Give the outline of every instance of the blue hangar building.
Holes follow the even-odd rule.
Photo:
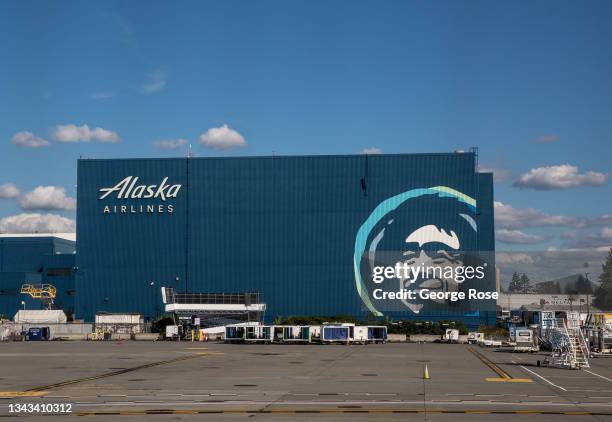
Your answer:
[[[82,159],[78,161],[77,247],[75,282],[75,317],[91,321],[97,312],[138,312],[150,317],[159,313],[161,307],[160,286],[174,287],[180,292],[203,292],[220,293],[259,292],[267,305],[266,321],[278,316],[321,315],[388,316],[397,319],[441,320],[462,319],[470,326],[495,323],[495,300],[471,298],[455,301],[448,298],[379,298],[382,291],[423,290],[442,292],[495,291],[493,196],[493,175],[476,171],[476,153],[470,152],[430,154],[141,159]],[[377,267],[391,266],[404,262],[414,267],[432,264],[452,268],[480,263],[482,276],[466,280],[446,274],[413,277],[395,274],[381,281],[372,281]]]
[[[76,245],[74,241],[57,235],[26,235],[0,234],[0,317],[11,319],[19,309],[42,309],[44,303],[25,294],[21,294],[21,289],[24,284],[52,284],[56,289],[56,296],[53,301],[55,307],[63,309],[70,319],[74,313],[74,300],[76,295],[74,275]]]

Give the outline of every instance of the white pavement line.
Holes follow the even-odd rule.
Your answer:
[[[543,380],[549,384],[560,389],[564,391],[568,391],[566,389],[560,386],[553,383],[547,379],[533,371],[521,365],[519,365],[521,368],[525,370]]]
[[[612,393],[612,390],[590,390],[580,389],[570,388],[566,391],[575,392],[588,392],[605,393]]]
[[[601,375],[585,369],[585,372],[587,372],[591,374],[606,380],[610,382],[612,382],[612,379],[606,377]]]

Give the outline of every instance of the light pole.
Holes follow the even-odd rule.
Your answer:
[[[156,298],[157,298],[155,287],[155,283],[156,282],[153,281],[149,282],[149,287],[151,288],[152,292],[152,297],[154,306],[153,307],[153,315],[151,319],[152,319],[152,322],[156,316],[157,318],[157,312],[158,314],[157,307],[157,302]]]
[[[27,309],[26,308],[26,303],[23,299],[21,302],[22,307],[23,305],[23,310]]]

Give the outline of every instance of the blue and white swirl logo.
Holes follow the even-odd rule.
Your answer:
[[[375,208],[359,229],[356,236],[354,254],[354,269],[356,289],[367,311],[379,316],[388,311],[421,314],[452,306],[468,310],[469,299],[466,288],[485,286],[487,264],[478,253],[478,224],[476,200],[466,194],[445,186],[411,190],[386,199]]]

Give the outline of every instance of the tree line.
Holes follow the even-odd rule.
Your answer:
[[[518,293],[529,294],[533,293],[540,294],[566,294],[570,295],[587,294],[594,294],[592,284],[585,276],[581,275],[577,277],[576,281],[568,283],[562,288],[558,281],[551,281],[541,282],[534,285],[526,274],[519,275],[519,273],[515,272],[512,277],[509,287],[509,293]]]
[[[605,261],[602,265],[602,272],[599,277],[599,284],[594,290],[590,281],[584,275],[579,275],[574,283],[567,283],[563,289],[558,282],[550,281],[534,284],[525,273],[521,274],[514,272],[510,282],[508,292],[513,293],[563,294],[573,295],[584,294],[593,294],[594,298],[593,305],[602,310],[607,311],[612,310],[612,249],[611,247]]]

